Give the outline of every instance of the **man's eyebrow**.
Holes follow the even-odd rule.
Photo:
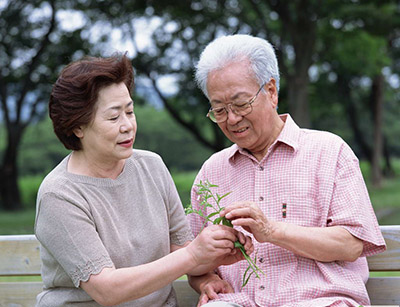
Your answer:
[[[230,98],[231,101],[237,100],[240,96],[245,95],[249,95],[249,93],[245,92],[241,91],[243,92],[239,92],[235,94],[235,95]],[[223,103],[219,100],[213,100],[211,101],[209,102],[213,104],[218,104]]]

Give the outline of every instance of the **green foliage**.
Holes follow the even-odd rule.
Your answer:
[[[197,171],[193,171],[189,172],[173,172],[172,175],[173,179],[178,191],[181,200],[184,207],[187,207],[190,203],[191,189],[194,182],[194,180],[197,174]]]
[[[19,185],[21,192],[22,203],[24,206],[24,208],[32,209],[35,208],[36,199],[38,190],[41,183],[44,177],[40,175],[35,175],[37,176],[25,176],[20,178],[19,181]]]
[[[47,118],[39,122],[28,127],[23,137],[20,148],[18,159],[19,172],[21,176],[37,175],[42,176],[52,170],[70,151],[66,149],[53,132],[52,124],[49,118]]]
[[[161,110],[150,106],[140,107],[142,106],[135,106],[135,111],[138,127],[134,148],[144,149],[156,152],[161,155],[164,161],[171,171],[180,170],[195,170],[199,169],[202,163],[211,155],[212,151],[199,144],[189,132],[183,129],[167,114],[165,110]]]

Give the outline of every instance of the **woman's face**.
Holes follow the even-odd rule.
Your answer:
[[[123,82],[118,84],[113,84],[103,88],[99,92],[98,99],[95,106],[95,114],[92,122],[76,130],[75,134],[80,138],[85,155],[89,156],[99,162],[115,162],[120,160],[129,158],[132,153],[132,148],[135,138],[137,127],[133,103],[128,90]]]

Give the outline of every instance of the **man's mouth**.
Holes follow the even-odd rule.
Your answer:
[[[232,131],[235,133],[241,133],[249,129],[247,128],[249,127],[245,127],[237,130]]]

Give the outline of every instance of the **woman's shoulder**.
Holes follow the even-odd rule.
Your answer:
[[[144,158],[144,159],[148,158],[149,159],[161,159],[160,155],[154,152],[146,150],[140,149],[133,149],[133,153],[132,154],[131,159],[136,159],[136,160]]]
[[[66,175],[67,171],[67,163],[69,156],[67,156],[45,176],[40,186],[39,191],[46,191],[57,190],[61,188],[65,185],[68,180]]]
[[[135,163],[144,164],[151,164],[160,165],[160,164],[164,165],[164,163],[160,155],[154,152],[146,150],[138,149],[134,149],[130,159],[132,161]]]

